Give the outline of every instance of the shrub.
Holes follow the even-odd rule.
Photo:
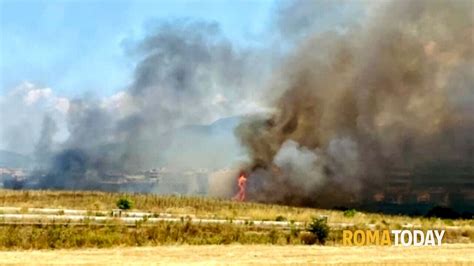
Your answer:
[[[280,215],[276,217],[275,220],[276,221],[286,221],[287,220],[284,216]]]
[[[133,206],[133,202],[130,200],[126,198],[121,198],[117,201],[116,205],[119,209],[123,210],[127,210],[132,208]]]
[[[327,217],[322,217],[324,218],[313,218],[311,223],[309,224],[308,231],[312,233],[315,237],[317,242],[320,244],[324,245],[329,234],[329,227],[327,224]]]
[[[278,241],[279,236],[277,231],[275,229],[271,229],[273,230],[270,230],[269,235],[268,233],[269,240],[271,244],[276,244]]]
[[[290,227],[290,235],[293,237],[298,237],[298,236],[300,232],[300,230],[293,225],[295,224],[291,224]]]
[[[346,217],[354,217],[356,215],[357,211],[354,209],[348,209],[350,210],[345,210],[343,214],[345,218]]]

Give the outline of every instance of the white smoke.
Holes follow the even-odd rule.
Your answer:
[[[314,188],[319,186],[324,183],[326,177],[324,173],[324,168],[325,160],[318,150],[311,150],[303,146],[301,146],[296,142],[292,140],[288,140],[283,143],[280,149],[274,157],[274,162],[284,173],[284,175],[290,176],[292,185],[302,189],[306,194],[314,190]]]
[[[46,116],[50,117],[59,128],[54,137],[55,142],[63,140],[67,137],[66,118],[70,104],[69,99],[56,95],[53,89],[39,86],[30,82],[24,81],[4,95],[0,97],[0,119],[1,123],[0,132],[0,149],[7,150],[29,155],[33,152],[39,140],[43,126],[43,122]]]

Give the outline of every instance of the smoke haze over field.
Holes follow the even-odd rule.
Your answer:
[[[144,38],[129,48],[129,53],[139,60],[134,71],[134,78],[127,90],[105,99],[89,96],[73,99],[65,99],[68,107],[52,120],[52,115],[58,113],[56,106],[61,98],[56,97],[49,88],[41,88],[29,83],[22,84],[2,99],[2,120],[7,122],[2,125],[2,141],[8,149],[27,154],[34,151],[36,162],[35,168],[42,169],[38,174],[43,174],[46,168],[46,177],[41,180],[41,187],[72,188],[84,186],[85,180],[97,181],[109,171],[130,173],[162,166],[184,169],[191,167],[221,168],[230,165],[233,159],[242,152],[231,132],[239,118],[230,118],[215,125],[210,124],[218,119],[258,111],[258,88],[268,67],[263,53],[235,47],[222,34],[217,23],[185,19],[156,23]],[[54,136],[57,132],[56,120],[62,121],[67,134],[62,134],[62,141],[55,141]],[[252,66],[260,66],[260,73],[252,71]],[[210,125],[208,129],[199,127],[199,125]],[[30,124],[31,132],[24,131]]]
[[[393,169],[406,169],[410,171],[442,162],[452,166],[474,164],[474,42],[474,9],[472,1],[279,1],[270,27],[259,45],[244,47],[231,42],[215,22],[180,19],[154,23],[143,39],[128,44],[127,53],[138,61],[134,67],[132,80],[125,90],[105,99],[87,96],[70,99],[57,96],[49,89],[25,83],[0,99],[2,125],[0,134],[4,148],[34,155],[38,172],[45,175],[40,186],[44,188],[87,188],[87,182],[99,180],[110,171],[130,173],[165,165],[178,168],[201,167],[216,169],[228,166],[245,169],[249,175],[247,186],[248,200],[317,206],[338,206],[360,201],[362,196],[374,194],[389,181]],[[216,173],[210,183],[212,195],[232,195],[236,170]],[[220,126],[211,130],[199,127],[217,121]],[[234,137],[230,134],[238,123]]]

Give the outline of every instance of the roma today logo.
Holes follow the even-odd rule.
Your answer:
[[[392,246],[390,245],[407,247],[410,246],[441,246],[445,232],[445,230],[428,230],[424,231],[420,230],[357,230],[353,231],[349,230],[343,230],[343,237],[342,242],[344,246],[356,246],[373,245]]]

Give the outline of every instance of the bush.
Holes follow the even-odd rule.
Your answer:
[[[287,220],[284,216],[280,215],[276,217],[275,220],[276,221],[286,221]]]
[[[350,210],[345,210],[343,214],[345,218],[346,217],[354,217],[357,212],[355,209],[348,209]]]
[[[132,208],[133,206],[133,202],[130,200],[126,198],[121,198],[117,201],[116,205],[119,209],[123,210],[127,210]]]
[[[313,218],[311,223],[309,224],[308,231],[312,233],[315,237],[317,242],[320,244],[324,245],[329,234],[329,227],[327,224],[327,219],[328,218],[325,217],[321,218]]]

